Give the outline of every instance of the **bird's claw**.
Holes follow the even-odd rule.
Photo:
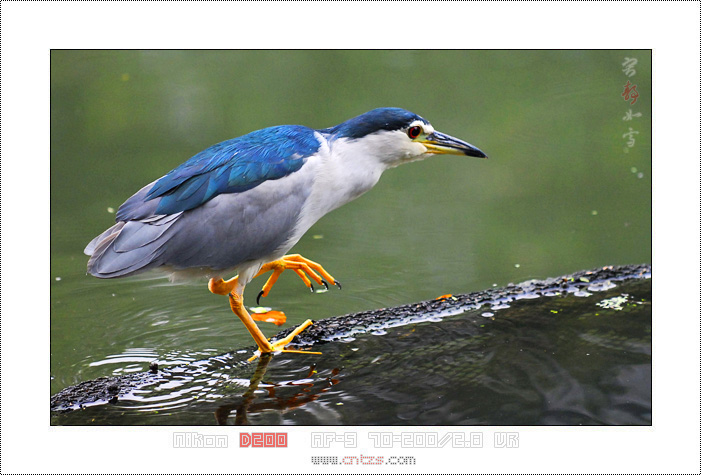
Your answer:
[[[341,283],[339,281],[335,280],[334,281],[334,285],[336,285],[339,289],[340,291],[342,288]]]
[[[266,297],[274,284],[283,271],[287,269],[293,270],[303,281],[313,294],[315,290],[312,284],[312,279],[327,290],[330,288],[328,282],[333,282],[340,290],[341,284],[325,271],[323,267],[317,263],[309,260],[297,254],[284,256],[280,259],[264,264],[256,275],[256,277],[267,272],[272,271],[271,275],[263,287],[262,291],[257,295],[257,303],[259,304],[260,297]]]

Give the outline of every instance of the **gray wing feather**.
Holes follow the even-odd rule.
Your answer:
[[[160,200],[158,199],[147,200],[146,196],[156,181],[154,181],[141,189],[122,204],[119,208],[116,215],[117,221],[146,220],[151,217],[164,215],[154,215]]]
[[[90,241],[90,243],[86,246],[84,250],[84,254],[91,256],[94,254],[97,247],[101,242],[113,234],[118,234],[121,229],[124,225],[124,222],[119,222],[114,225]]]
[[[167,215],[136,221],[129,221],[121,230],[118,237],[114,241],[113,247],[115,252],[122,253],[132,251],[148,245],[160,238],[166,232],[181,213],[173,215]]]
[[[106,236],[102,235],[98,238],[104,236],[95,247],[91,258],[88,263],[88,272],[95,276],[103,278],[119,277],[128,275],[160,265],[159,259],[163,252],[163,247],[167,240],[163,236],[177,220],[173,219],[164,219],[147,222],[136,221],[120,222],[111,228],[112,232]]]
[[[85,253],[92,256],[88,263],[88,272],[96,277],[107,278],[126,276],[159,266],[169,266],[177,269],[194,268],[207,268],[216,270],[236,268],[239,264],[264,258],[279,252],[285,253],[294,243],[290,241],[302,208],[310,193],[312,176],[300,171],[278,180],[265,182],[255,188],[239,193],[221,194],[197,208],[171,215],[159,215],[147,214],[152,205],[138,207],[139,219],[119,222],[91,241],[85,249]]]

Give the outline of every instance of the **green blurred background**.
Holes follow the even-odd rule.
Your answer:
[[[534,278],[542,278],[605,265],[651,262],[651,57],[649,51],[57,51],[51,53],[51,393],[88,378],[142,370],[154,358],[170,364],[249,346],[251,341],[223,298],[208,293],[205,283],[172,285],[163,279],[134,278],[104,281],[85,275],[84,245],[114,222],[114,210],[135,191],[210,145],[269,125],[300,124],[322,129],[379,106],[398,106],[420,114],[441,131],[463,139],[486,151],[490,159],[436,157],[388,171],[372,191],[320,220],[293,250],[321,263],[344,284],[343,290],[311,295],[294,274],[284,275],[263,304],[287,312],[289,325],[313,319],[428,299],[447,293],[462,293]],[[621,96],[627,80],[636,85],[640,96],[633,106]],[[625,58],[636,58],[635,75],[628,78],[621,68]],[[248,288],[249,305],[264,280],[258,278]],[[623,136],[631,127],[638,132],[631,148]],[[268,336],[279,330],[272,324],[260,325]],[[628,111],[642,115],[622,120]]]

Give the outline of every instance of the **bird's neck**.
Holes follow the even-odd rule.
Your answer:
[[[378,181],[383,171],[388,168],[385,164],[370,156],[365,155],[352,144],[337,141],[329,143],[326,138],[318,134],[321,145],[317,154],[308,158],[304,168],[312,175],[312,183],[310,192],[294,234],[299,237],[324,215],[362,195],[373,187]]]
[[[334,208],[353,200],[371,189],[378,181],[383,172],[392,166],[373,153],[373,150],[368,148],[366,143],[361,141],[341,139],[330,142],[323,148],[320,157],[324,164],[319,170],[317,178],[327,190],[332,190],[336,197]]]

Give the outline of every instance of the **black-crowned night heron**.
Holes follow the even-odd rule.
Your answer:
[[[100,278],[123,277],[159,267],[175,273],[196,273],[209,278],[209,290],[215,294],[228,295],[231,308],[252,335],[261,353],[296,352],[285,348],[293,338],[312,323],[309,319],[282,340],[269,342],[243,305],[244,287],[256,276],[272,271],[259,296],[266,296],[281,273],[288,268],[294,270],[311,289],[311,280],[328,287],[327,282],[339,284],[322,266],[299,255],[286,255],[312,225],[324,215],[370,190],[386,169],[437,154],[447,154],[486,157],[479,149],[463,141],[436,131],[428,121],[413,113],[399,108],[378,108],[330,128],[316,130],[302,126],[288,125],[266,128],[215,145],[199,153],[161,178],[145,186],[121,205],[116,216],[116,224],[92,240],[84,251],[90,257],[87,267],[90,274]],[[239,273],[229,281],[221,278],[235,271]]]

